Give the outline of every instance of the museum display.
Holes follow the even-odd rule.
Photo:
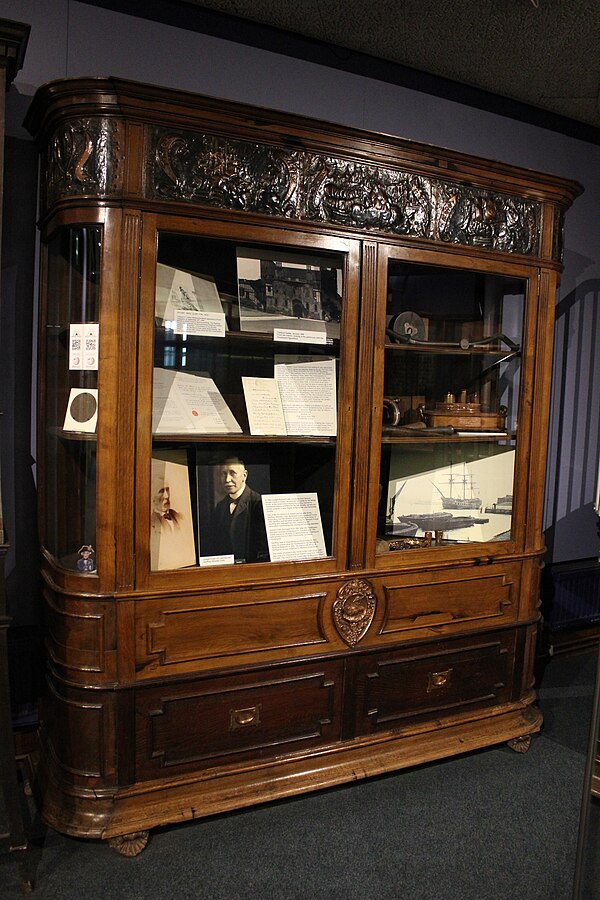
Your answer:
[[[543,545],[541,528],[555,295],[561,271],[563,219],[580,186],[562,178],[361,130],[114,78],[76,78],[40,87],[25,121],[42,155],[39,483],[49,687],[42,718],[39,775],[47,823],[71,835],[106,839],[124,855],[141,851],[152,828],[329,786],[504,742],[523,751],[542,724],[532,685]]]

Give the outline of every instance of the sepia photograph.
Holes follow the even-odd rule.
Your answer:
[[[390,468],[390,478],[387,488],[387,498],[385,532],[388,536],[401,537],[421,536],[428,532],[443,531],[454,541],[482,541],[510,539],[515,452],[512,448],[488,458],[454,463],[394,478],[394,463]]]
[[[151,567],[153,571],[181,568],[196,565],[196,557],[187,456],[186,451],[172,450],[153,453],[151,479],[151,508],[150,512],[151,534]]]

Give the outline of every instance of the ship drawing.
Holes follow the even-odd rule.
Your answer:
[[[513,498],[512,494],[498,497],[496,502],[489,507],[486,507],[485,512],[488,513],[508,515],[512,515],[512,508]]]
[[[448,485],[448,490],[446,494],[434,482],[433,485],[441,496],[443,509],[468,510],[481,509],[482,505],[481,497],[476,496],[475,483],[472,475],[467,472],[466,464],[463,464],[463,470],[461,474],[455,474],[451,464],[448,481],[443,483]]]
[[[395,515],[395,508],[397,499],[406,485],[406,482],[403,482],[397,491],[395,495],[391,498],[386,519],[386,533],[396,536],[407,537],[415,536],[418,529],[418,525],[411,521],[400,521]]]
[[[471,527],[477,524],[485,524],[489,522],[488,518],[470,515],[455,515],[446,509],[439,511],[433,511],[425,513],[417,512],[412,512],[402,515],[396,514],[396,503],[406,484],[404,481],[400,486],[395,495],[391,498],[387,514],[386,527],[386,533],[405,536],[413,536],[419,528],[423,532],[447,531]],[[457,507],[461,509],[471,509],[471,507]]]
[[[439,511],[440,512],[420,513],[411,513],[398,517],[398,522],[415,524],[418,528],[424,531],[433,531],[440,530],[445,531],[471,527],[477,524],[485,524],[489,522],[489,518],[470,516],[456,516],[449,512]]]

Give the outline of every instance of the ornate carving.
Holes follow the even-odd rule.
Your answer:
[[[558,209],[555,214],[556,218],[555,218],[553,238],[552,257],[562,262],[564,254],[564,211]]]
[[[425,237],[429,236],[432,205],[428,184],[422,177],[334,158],[315,157],[311,160],[310,177],[306,185],[306,196],[303,206],[305,218],[369,230]]]
[[[518,753],[526,753],[530,748],[532,737],[531,735],[525,735],[509,740],[507,743],[508,747],[514,751]]]
[[[160,199],[189,201],[300,220],[324,222],[368,231],[422,238],[513,253],[534,254],[538,250],[541,207],[537,202],[399,170],[299,150],[280,148],[208,135],[155,128],[150,130],[147,193]]]
[[[49,204],[65,195],[79,195],[105,196],[117,193],[121,188],[122,175],[120,139],[121,125],[116,119],[94,118],[69,120],[56,130],[48,145],[47,168],[47,200]]]
[[[515,253],[531,254],[537,249],[539,230],[539,211],[537,204],[517,198],[474,189],[460,185],[441,185],[438,230],[439,239],[443,241]]]
[[[220,207],[298,218],[297,199],[301,161],[300,154],[235,140],[225,140],[216,136],[186,134],[157,130],[153,133],[150,190],[158,198],[201,202]]]
[[[376,605],[376,598],[372,587],[369,582],[363,579],[352,579],[339,589],[333,605],[333,618],[336,629],[345,642],[350,646],[354,646],[363,638],[371,624],[374,616]]]

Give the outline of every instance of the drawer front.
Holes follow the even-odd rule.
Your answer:
[[[477,639],[440,642],[359,658],[357,665],[356,688],[356,734],[366,734],[389,730],[400,730],[424,720],[471,713],[476,710],[509,702],[512,692],[516,633],[512,631],[482,635]]]
[[[335,741],[339,738],[342,685],[342,662],[329,661],[323,665],[294,666],[182,684],[137,690],[136,704],[136,744],[137,778],[144,780],[252,758],[271,757]]]

